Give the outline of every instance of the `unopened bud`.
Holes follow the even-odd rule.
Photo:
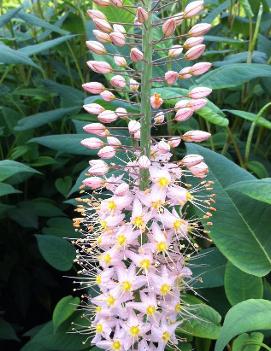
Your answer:
[[[88,92],[94,94],[99,94],[105,90],[105,89],[104,85],[98,82],[90,82],[82,85],[83,89]]]
[[[114,147],[110,146],[107,146],[103,147],[103,148],[99,150],[98,155],[100,158],[105,159],[109,159],[115,156],[116,152],[116,149]]]
[[[135,62],[142,61],[144,57],[143,53],[137,48],[132,48],[130,53],[130,57],[133,62]]]
[[[165,37],[170,37],[174,32],[176,28],[176,20],[175,22],[174,18],[169,18],[171,19],[166,20],[162,27],[162,30]]]
[[[83,107],[88,113],[92,114],[97,115],[101,113],[106,110],[100,105],[95,103],[93,103],[89,104],[83,105]]]
[[[88,61],[87,64],[91,70],[92,69],[94,72],[104,74],[110,73],[112,72],[112,68],[110,64],[106,62],[102,61]]]
[[[183,51],[183,47],[180,45],[174,45],[169,51],[168,56],[172,58],[176,58],[180,56],[181,55]]]
[[[165,81],[166,81],[168,85],[174,85],[177,80],[179,76],[178,72],[173,71],[169,71],[165,73]]]
[[[200,142],[208,140],[210,138],[211,134],[207,132],[199,130],[192,130],[187,132],[182,135],[182,139],[187,142]]]
[[[211,89],[207,87],[195,87],[197,88],[193,88],[188,94],[188,95],[190,98],[197,99],[201,98],[206,97],[212,93],[212,89]]]
[[[103,91],[100,95],[104,101],[110,102],[115,100],[116,98],[116,96],[111,92],[107,90]]]
[[[194,37],[201,36],[207,33],[211,28],[211,24],[207,23],[199,23],[192,27],[188,33],[189,36]]]
[[[98,115],[98,120],[103,123],[111,123],[117,120],[118,118],[117,114],[113,111],[109,110],[106,110],[104,111]]]
[[[204,44],[200,44],[200,45],[195,46],[189,49],[184,55],[186,60],[195,60],[199,58],[204,52],[206,47]]]
[[[93,189],[97,189],[103,187],[105,184],[105,180],[101,178],[97,177],[90,177],[88,178],[87,178],[83,180],[83,184]]]
[[[99,136],[103,137],[107,136],[109,132],[108,131],[106,127],[103,124],[99,123],[92,123],[83,127],[83,129],[85,132],[93,134]]]
[[[88,48],[90,51],[95,53],[99,55],[102,55],[107,53],[107,52],[103,44],[99,42],[95,41],[86,41],[86,44]]]
[[[151,105],[153,109],[159,109],[163,103],[163,99],[161,98],[160,94],[156,93],[155,94],[151,96],[150,101]]]
[[[150,167],[151,163],[148,157],[144,155],[143,155],[141,156],[140,156],[137,163],[138,163],[139,168],[144,169],[148,169]]]
[[[113,31],[115,32],[110,33],[110,38],[113,44],[117,46],[122,47],[126,44],[126,40],[124,34],[118,31]]]
[[[113,30],[112,26],[110,24],[107,20],[96,18],[94,19],[93,20],[93,21],[97,29],[103,32],[107,33],[111,33]]]
[[[184,13],[184,17],[186,18],[190,18],[196,15],[202,11],[204,7],[204,1],[202,0],[198,0],[200,1],[194,1],[188,4],[185,8]]]
[[[127,62],[125,58],[120,56],[114,56],[114,61],[117,66],[122,67],[127,67]]]
[[[102,43],[110,43],[112,42],[110,37],[109,34],[102,32],[104,31],[97,30],[93,30],[93,33],[97,40]]]
[[[140,7],[138,7],[136,15],[137,19],[138,22],[142,24],[148,19],[148,13],[144,8]]]
[[[90,149],[99,149],[104,146],[104,142],[101,139],[94,137],[90,138],[82,139],[81,144],[84,146]]]

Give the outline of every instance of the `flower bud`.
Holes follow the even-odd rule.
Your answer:
[[[208,102],[208,100],[204,98],[202,98],[198,99],[190,100],[190,107],[194,110],[192,111],[196,111],[204,107]]]
[[[199,130],[192,130],[187,132],[182,135],[182,139],[187,142],[200,142],[208,140],[210,138],[211,134],[207,132]]]
[[[84,179],[83,182],[84,185],[93,189],[97,189],[103,187],[105,184],[105,180],[101,179],[103,178],[95,177],[91,177]]]
[[[198,0],[200,1],[194,1],[188,4],[185,8],[184,13],[184,17],[186,18],[190,18],[196,15],[203,10],[204,6],[204,1],[202,0]]]
[[[137,92],[139,89],[140,85],[137,81],[132,78],[131,77],[129,86],[131,91],[133,92]]]
[[[111,83],[113,87],[118,88],[124,88],[126,85],[126,81],[124,77],[120,75],[116,75],[111,78],[110,83]]]
[[[87,13],[89,17],[93,20],[96,19],[100,19],[107,20],[107,19],[103,12],[102,12],[98,10],[87,10]]]
[[[183,100],[179,100],[175,105],[175,109],[179,109],[184,108],[191,107],[190,105],[190,101],[192,100],[185,99],[181,99]]]
[[[179,137],[173,137],[168,140],[168,144],[169,144],[171,148],[175,148],[179,146],[181,142],[181,138]]]
[[[130,57],[133,62],[135,62],[142,61],[144,57],[143,53],[137,48],[132,48],[130,53]]]
[[[170,146],[166,141],[162,140],[158,143],[158,149],[160,154],[165,154],[169,152],[170,150]]]
[[[113,31],[112,27],[108,21],[103,19],[95,18],[97,19],[93,19],[93,21],[97,29],[103,32],[107,33],[111,33]]]
[[[109,34],[103,32],[99,30],[93,30],[93,33],[97,40],[102,43],[110,43],[112,42],[110,37]]]
[[[194,111],[192,110],[194,109],[188,108],[182,108],[178,110],[175,116],[175,120],[178,121],[182,122],[187,120],[192,116]]]
[[[107,90],[106,90],[104,91],[100,94],[100,95],[104,101],[110,102],[116,99],[116,96],[111,92]]]
[[[82,85],[83,89],[88,92],[94,94],[99,94],[105,90],[105,89],[104,85],[98,82],[90,82]]]
[[[195,166],[196,165],[201,162],[202,162],[203,158],[201,155],[195,154],[189,154],[184,157],[181,162],[184,166],[189,167]]]
[[[89,104],[83,105],[83,107],[88,113],[92,114],[97,115],[101,113],[106,110],[100,105],[95,103],[93,103]]]
[[[140,7],[138,7],[136,15],[137,19],[137,23],[138,21],[141,25],[142,24],[148,19],[148,13],[144,8]]]
[[[123,0],[111,0],[112,4],[116,6],[117,7],[123,7]]]
[[[168,56],[172,58],[176,58],[180,56],[181,55],[183,51],[183,47],[180,45],[174,45],[169,51]]]
[[[116,187],[115,191],[114,189],[114,194],[118,196],[122,196],[126,195],[129,190],[129,185],[125,182],[122,183]]]
[[[176,20],[175,22],[174,18],[169,18],[171,19],[166,20],[163,25],[162,28],[163,33],[165,37],[170,37],[174,32],[176,28]]]
[[[188,79],[192,77],[191,71],[191,67],[184,67],[179,73],[179,78],[182,79]]]
[[[108,136],[110,137],[107,137],[107,141],[108,145],[118,147],[116,146],[120,146],[122,145],[121,141],[117,138],[112,136]]]
[[[117,114],[113,111],[109,110],[106,110],[104,111],[98,115],[98,120],[103,123],[111,123],[117,120],[118,118]]]
[[[119,32],[123,34],[126,34],[126,30],[124,26],[119,24],[114,24],[113,26],[114,32]]]
[[[147,156],[143,155],[141,156],[140,156],[137,163],[138,163],[139,168],[143,169],[147,169],[151,166],[151,162]]]
[[[163,103],[163,99],[161,98],[160,94],[156,93],[155,94],[151,96],[150,101],[151,105],[153,109],[159,109]]]
[[[100,158],[105,159],[109,159],[115,156],[116,152],[115,148],[111,146],[107,146],[103,147],[103,148],[99,150],[98,155]]]
[[[117,66],[122,67],[127,67],[127,62],[125,58],[120,56],[114,56],[114,61]]]
[[[100,123],[92,123],[83,127],[83,129],[85,132],[93,134],[99,136],[104,137],[108,135],[109,133],[108,129],[102,124]]]
[[[87,66],[88,64],[89,68],[93,70],[94,72],[104,74],[110,73],[112,72],[112,68],[110,64],[106,62],[102,61],[87,61]]]
[[[159,125],[163,123],[165,121],[165,117],[163,112],[161,112],[157,113],[154,117],[154,123],[155,125]]]
[[[200,62],[198,63],[197,63],[191,67],[191,73],[193,76],[197,76],[201,75],[205,73],[211,68],[212,64],[208,62]]]
[[[193,176],[200,178],[205,178],[208,173],[208,167],[206,163],[202,162],[199,163],[191,167],[189,167],[189,171],[191,172]]]
[[[107,52],[103,44],[99,42],[93,41],[86,41],[86,44],[89,50],[99,55],[102,55],[107,53]]]
[[[111,5],[111,0],[93,0],[94,3],[100,6],[106,7],[110,5]]]
[[[133,134],[133,138],[136,140],[140,140],[141,136],[141,131],[139,130]]]
[[[90,149],[99,149],[104,146],[104,142],[101,139],[94,137],[90,138],[82,139],[81,144],[84,146]]]
[[[195,60],[199,58],[204,52],[206,47],[204,44],[200,44],[200,45],[195,46],[189,49],[184,55],[186,60]]]
[[[120,32],[116,31],[115,31],[111,33],[110,34],[110,38],[113,44],[117,46],[122,47],[126,44],[126,40],[124,34]]]
[[[175,84],[179,76],[178,72],[173,71],[169,71],[165,73],[165,81],[166,81],[168,85],[172,85]]]
[[[195,87],[197,88],[193,88],[188,94],[189,97],[195,99],[199,99],[205,97],[206,97],[212,93],[212,89],[211,89],[207,87]]]
[[[130,134],[134,134],[140,130],[141,126],[141,125],[138,121],[134,120],[130,120],[132,121],[129,121],[128,125],[128,129]]]
[[[118,107],[115,111],[115,112],[120,119],[124,119],[128,118],[128,113],[126,109],[124,108]]]
[[[89,163],[91,167],[88,169],[88,173],[95,176],[102,176],[109,172],[109,167],[106,162],[105,162],[102,160],[90,160]]]
[[[195,46],[203,43],[204,39],[203,35],[198,37],[193,37],[189,38],[185,41],[183,45],[186,50],[187,48],[187,50]]]
[[[201,36],[205,34],[211,29],[211,25],[208,23],[199,23],[192,27],[188,33],[189,36],[194,37]]]

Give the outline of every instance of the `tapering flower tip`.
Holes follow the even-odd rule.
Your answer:
[[[160,94],[156,93],[153,93],[155,94],[151,96],[150,101],[151,105],[153,109],[159,109],[163,103],[163,99],[161,98]]]
[[[179,73],[179,78],[182,79],[188,79],[192,77],[193,76],[191,72],[191,67],[184,67]]]
[[[188,108],[188,107],[186,108],[182,108],[178,110],[175,116],[175,120],[181,122],[188,120],[193,114],[193,112],[194,112],[192,108]]]
[[[184,13],[182,12],[180,13],[176,13],[178,14],[174,15],[174,19],[177,27],[178,26],[184,21]]]
[[[113,30],[113,29],[109,22],[106,20],[98,18],[94,18],[96,19],[93,19],[93,21],[97,29],[103,32],[107,33],[111,33]]]
[[[209,170],[207,164],[203,162],[201,162],[193,166],[189,167],[188,166],[189,171],[193,174],[193,176],[200,178],[205,178],[207,175]]]
[[[103,32],[99,30],[93,30],[93,33],[97,40],[102,43],[111,43],[112,41],[109,35],[109,34]]]
[[[118,115],[113,111],[109,110],[106,110],[104,111],[98,115],[98,120],[103,123],[107,123],[105,124],[111,123],[117,120],[118,119]]]
[[[84,146],[90,149],[99,149],[104,146],[104,142],[101,139],[94,137],[90,138],[82,139],[81,144]]]
[[[95,41],[86,41],[86,44],[88,48],[90,51],[95,53],[99,55],[103,55],[107,53],[107,51],[103,44],[99,42]]]
[[[132,78],[131,77],[129,84],[130,91],[135,92],[137,92],[138,91],[140,86],[139,82],[138,82]]]
[[[198,36],[200,37],[193,37],[189,38],[184,42],[183,47],[187,50],[195,46],[202,44],[204,40],[204,37],[202,36]]]
[[[97,189],[105,186],[105,180],[99,177],[97,177],[93,176],[95,177],[90,177],[83,180],[83,184],[86,186],[91,188],[92,189]]]
[[[154,117],[154,123],[155,125],[159,125],[163,123],[164,123],[165,119],[165,116],[163,112],[161,112],[157,113]]]
[[[162,30],[165,37],[170,37],[174,32],[176,28],[176,20],[173,18],[169,18],[169,19],[165,21],[162,27]]]
[[[127,119],[128,117],[128,113],[126,109],[121,107],[118,107],[115,111],[116,115],[117,113],[118,118],[123,119]]]
[[[100,19],[107,20],[107,18],[104,13],[98,10],[93,10],[94,9],[90,10],[87,10],[87,13],[89,17],[93,20],[96,19]]]
[[[126,34],[126,30],[124,26],[120,24],[114,24],[113,26],[114,32],[119,32],[123,34]]]
[[[184,55],[186,60],[195,60],[199,58],[204,53],[206,46],[207,45],[201,44],[196,46],[195,46],[189,49]]]
[[[203,157],[201,155],[195,154],[188,154],[190,155],[186,155],[181,161],[182,164],[187,167],[191,167],[196,165],[203,161]]]
[[[123,196],[127,194],[129,190],[129,184],[128,184],[124,182],[119,185],[117,187],[114,192],[115,195],[119,196]]]
[[[194,130],[186,132],[182,135],[182,139],[187,142],[202,142],[208,140],[211,136],[211,134],[207,132],[199,130]]]
[[[100,123],[92,123],[83,127],[83,129],[85,132],[93,134],[98,136],[103,137],[107,136],[109,133],[108,129],[102,124]]]
[[[137,48],[132,48],[130,53],[130,57],[133,62],[138,62],[143,60],[144,56],[144,54]]]
[[[102,160],[90,160],[89,163],[91,167],[88,169],[88,173],[95,176],[102,176],[109,172],[109,167],[107,163]]]
[[[94,3],[100,6],[105,7],[110,6],[112,4],[111,1],[112,0],[93,0]]]
[[[196,37],[201,36],[207,33],[211,28],[211,24],[207,23],[199,23],[192,27],[188,33],[188,35],[192,37]]]
[[[116,88],[124,88],[126,85],[126,81],[124,77],[120,75],[116,75],[112,77],[110,81],[111,85]]]
[[[117,7],[123,7],[124,3],[123,5],[123,0],[111,0],[111,3]]]
[[[188,97],[192,98],[193,99],[198,99],[203,98],[208,96],[212,93],[212,89],[207,87],[195,87],[188,93]]]
[[[198,63],[197,63],[190,68],[191,74],[194,76],[198,76],[203,74],[207,72],[211,68],[212,64],[208,62],[200,62]]]
[[[147,22],[148,17],[149,17],[148,13],[144,8],[140,7],[138,7],[136,15],[137,21],[138,22],[141,24],[143,24],[146,20]]]
[[[144,169],[148,169],[150,167],[151,163],[151,162],[147,156],[143,155],[141,156],[140,156],[137,163],[139,167],[139,168]]]
[[[173,71],[169,71],[165,73],[165,80],[168,85],[174,85],[177,80],[179,76],[178,72]]]
[[[107,137],[107,141],[108,145],[118,147],[122,145],[121,141],[117,138],[112,136],[108,136],[110,137]]]
[[[98,156],[103,159],[110,159],[114,157],[116,153],[116,151],[115,147],[111,146],[106,146],[102,148],[101,148],[98,153]]]
[[[113,31],[115,32],[110,33],[110,35],[109,35],[111,40],[113,44],[117,46],[122,47],[126,44],[126,39],[124,34],[118,31]]]
[[[168,140],[168,144],[169,144],[171,148],[175,148],[179,146],[181,142],[181,138],[176,136],[177,137],[173,137]]]
[[[110,64],[106,62],[102,61],[87,61],[87,63],[88,67],[94,71],[94,72],[102,74],[107,74],[112,72],[112,68]]]
[[[101,91],[100,95],[104,101],[110,102],[115,100],[116,98],[116,96],[110,91],[106,90],[102,92]]]
[[[158,149],[160,154],[167,154],[170,150],[170,146],[165,140],[161,140],[158,144]]]
[[[194,1],[188,4],[185,8],[184,13],[184,17],[187,18],[185,19],[190,18],[198,14],[203,10],[204,6],[204,1],[202,0],[198,0],[200,1]]]
[[[138,132],[140,130],[141,126],[139,122],[135,120],[130,120],[132,121],[129,121],[128,125],[128,129],[129,133],[133,135],[134,134]]]
[[[98,115],[104,111],[106,110],[100,105],[96,103],[93,103],[89,104],[83,105],[83,107],[87,112],[91,114]]]
[[[183,51],[183,47],[180,45],[175,45],[169,50],[168,55],[168,56],[172,58],[176,58],[180,56],[181,55]]]
[[[84,83],[82,86],[84,90],[90,93],[94,94],[98,94],[102,93],[105,89],[104,85],[98,82],[90,82],[88,83]]]
[[[117,66],[122,67],[126,67],[128,66],[127,62],[125,58],[120,56],[114,56],[114,61]]]

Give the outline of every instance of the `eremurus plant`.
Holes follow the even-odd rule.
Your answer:
[[[169,69],[163,77],[155,77],[153,68],[157,65],[170,66],[173,61],[194,61],[202,55],[205,49],[203,36],[211,27],[203,23],[192,26],[188,32],[175,37],[175,30],[182,22],[195,16],[203,10],[203,1],[193,1],[186,6],[183,11],[165,18],[161,14],[171,3],[164,1],[141,0],[134,6],[126,6],[122,0],[96,0],[95,3],[103,7],[112,6],[120,7],[124,10],[135,13],[134,30],[126,23],[110,23],[102,11],[94,9],[87,12],[97,28],[93,31],[98,41],[87,41],[87,47],[94,53],[100,55],[110,55],[106,47],[107,43],[122,47],[127,45],[130,56],[114,56],[114,67],[106,61],[88,61],[88,66],[96,73],[111,74],[109,89],[99,82],[90,82],[82,85],[87,92],[100,95],[107,102],[122,100],[124,95],[128,97],[127,103],[137,108],[138,113],[130,112],[122,107],[107,111],[102,105],[92,103],[84,106],[86,111],[97,116],[98,121],[85,126],[84,131],[96,135],[81,141],[89,149],[98,149],[99,160],[90,160],[89,178],[85,178],[83,188],[90,188],[81,199],[77,210],[83,216],[74,220],[74,225],[82,233],[82,237],[74,242],[79,247],[76,261],[82,268],[79,273],[82,277],[81,286],[95,290],[95,296],[83,295],[84,316],[89,320],[89,327],[77,330],[92,339],[92,343],[102,349],[115,351],[130,350],[164,350],[166,346],[176,350],[181,339],[176,334],[176,329],[181,330],[183,322],[194,317],[184,298],[186,290],[193,290],[191,283],[193,279],[189,261],[191,254],[198,251],[197,238],[208,235],[201,224],[204,219],[207,225],[211,225],[210,219],[213,206],[212,182],[204,180],[208,172],[208,167],[200,155],[187,155],[178,162],[171,161],[171,149],[178,147],[181,141],[196,142],[207,140],[211,134],[197,130],[189,131],[180,136],[159,137],[151,134],[152,129],[164,124],[169,119],[181,123],[191,117],[195,111],[207,103],[206,98],[212,91],[204,87],[194,87],[184,96],[178,96],[175,108],[163,108],[166,102],[155,90],[159,83],[172,86],[183,80],[206,73],[212,65],[207,62],[184,64],[179,73]],[[133,146],[125,146],[123,141],[107,125],[119,119],[125,121]],[[125,154],[128,160],[122,169],[111,159]],[[201,218],[189,217],[189,206],[195,206],[202,214]],[[197,185],[188,183],[191,177],[199,179]],[[153,35],[160,26],[161,38]],[[118,175],[113,174],[118,169]]]

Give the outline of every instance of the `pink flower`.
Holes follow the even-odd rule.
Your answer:
[[[89,168],[88,173],[95,176],[102,176],[109,172],[109,167],[106,162],[105,162],[102,160],[91,160],[89,163],[91,167]]]
[[[101,139],[94,137],[91,138],[83,139],[81,142],[82,145],[90,149],[98,149],[102,147],[103,145],[104,147],[104,143]]]
[[[211,29],[211,25],[208,23],[199,23],[201,24],[196,24],[196,25],[192,27],[188,33],[191,37],[196,37],[201,36],[205,34]]]
[[[201,75],[205,73],[211,68],[212,64],[208,62],[199,62],[191,67],[191,73],[194,77],[195,76]]]
[[[120,47],[124,46],[126,44],[126,40],[124,34],[119,31],[115,31],[111,33],[110,34],[110,38],[113,44]]]
[[[175,83],[177,80],[179,76],[178,72],[173,71],[169,71],[165,73],[165,80],[167,83],[167,84],[171,85],[175,84]]]
[[[87,41],[86,44],[89,50],[99,55],[103,55],[107,53],[107,51],[102,43],[101,43],[94,41]]]
[[[111,43],[111,39],[108,33],[104,33],[103,31],[97,30],[93,30],[93,33],[97,40],[102,43]]]
[[[141,126],[139,122],[135,120],[131,120],[128,124],[128,129],[130,134],[134,134],[139,131]]]
[[[169,18],[169,19],[165,21],[162,27],[162,31],[163,31],[165,37],[170,37],[174,32],[176,28],[176,22],[174,18]]]
[[[121,141],[117,138],[112,136],[108,136],[110,137],[107,137],[107,141],[108,145],[115,146],[120,146],[122,145]]]
[[[203,10],[204,5],[204,1],[202,0],[197,0],[199,1],[194,1],[188,4],[185,8],[184,13],[184,17],[186,18],[190,18],[196,15]]]
[[[102,93],[105,89],[104,85],[98,82],[90,82],[82,85],[82,86],[84,90],[93,94],[98,94]]]
[[[114,56],[114,60],[116,65],[122,67],[127,67],[127,62],[125,58],[120,56]]]
[[[151,96],[150,101],[151,105],[153,109],[159,109],[163,103],[163,99],[161,98],[160,94],[156,93],[153,93],[155,94]]]
[[[188,167],[191,173],[196,177],[201,178],[205,178],[207,176],[208,172],[208,167],[205,162],[200,162],[195,165]]]
[[[112,4],[116,6],[117,7],[123,7],[123,0],[111,0]]]
[[[97,189],[103,187],[105,183],[105,182],[102,178],[96,177],[88,177],[90,178],[86,178],[83,182],[83,184],[93,189]]]
[[[136,17],[138,22],[142,24],[148,19],[148,13],[144,8],[140,7],[138,7],[137,10]]]
[[[203,43],[204,39],[204,37],[193,37],[189,38],[185,41],[183,46],[184,46],[185,49],[189,49],[197,45],[199,45]]]
[[[200,142],[208,140],[210,138],[211,134],[207,132],[199,130],[192,130],[187,132],[182,135],[182,139],[187,142]]]
[[[89,104],[83,105],[83,107],[88,113],[92,114],[97,115],[101,113],[106,110],[100,105],[95,103],[93,103]]]
[[[139,82],[132,78],[130,80],[129,87],[132,92],[136,92],[138,91],[140,86]]]
[[[106,110],[104,111],[98,115],[98,120],[103,123],[111,123],[117,120],[118,119],[118,115],[113,111],[110,110]]]
[[[180,56],[181,55],[183,51],[183,47],[180,45],[174,45],[169,51],[168,56],[172,58],[176,58]]]
[[[85,132],[94,134],[98,136],[104,137],[108,135],[109,133],[109,132],[105,126],[103,124],[99,123],[92,123],[83,127],[83,129]]]
[[[142,61],[144,57],[143,53],[137,48],[132,48],[130,53],[130,57],[133,62],[135,62]]]
[[[87,10],[87,13],[91,19],[102,19],[107,20],[106,16],[100,11],[98,10]]]
[[[206,97],[212,93],[212,89],[211,89],[207,87],[197,87],[190,90],[190,92],[188,94],[189,97],[194,99],[198,99]]]
[[[126,109],[121,107],[118,107],[115,111],[115,112],[120,119],[127,119],[128,117],[128,113]]]
[[[116,99],[116,96],[110,91],[106,90],[102,92],[101,91],[100,95],[104,101],[106,101],[110,102]]]
[[[179,78],[182,79],[188,79],[192,77],[191,68],[192,67],[186,67],[182,69],[179,73]]]
[[[175,120],[178,121],[185,121],[187,120],[193,115],[194,111],[192,108],[180,108],[177,112],[175,116]]]
[[[111,5],[111,0],[93,0],[93,2],[100,6],[102,6],[106,7],[110,5]]]
[[[161,112],[157,113],[154,117],[154,124],[158,125],[163,123],[165,120],[165,116],[163,112]]]
[[[190,155],[186,155],[182,160],[182,163],[187,167],[191,167],[196,165],[200,163],[203,159],[204,158],[200,155],[194,154],[188,154]]]
[[[101,61],[88,61],[87,64],[94,72],[99,73],[105,74],[110,73],[112,72],[112,68],[109,63]]]
[[[102,148],[101,148],[99,152],[98,151],[98,156],[103,159],[109,159],[115,156],[116,152],[115,148],[111,146],[106,146]]]
[[[109,22],[106,20],[98,18],[94,18],[93,21],[96,26],[97,29],[103,32],[108,33],[112,32],[113,29],[112,28]]]
[[[150,167],[151,163],[148,157],[144,155],[142,155],[138,160],[138,166],[142,169],[148,169]]]
[[[185,59],[188,60],[195,60],[199,58],[204,52],[206,47],[204,44],[202,44],[194,46],[188,50],[185,54]]]
[[[126,85],[126,81],[124,77],[120,75],[116,75],[111,78],[110,83],[111,83],[113,87],[118,88],[124,88]]]

